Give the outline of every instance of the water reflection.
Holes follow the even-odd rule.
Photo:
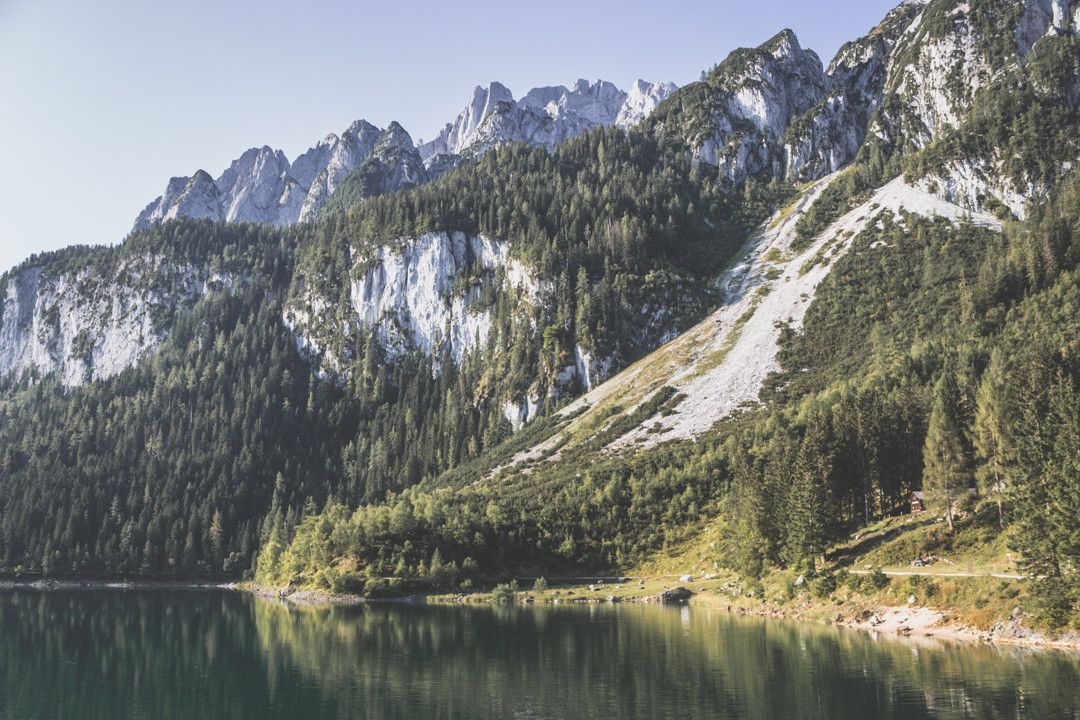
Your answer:
[[[929,648],[832,629],[739,618],[701,608],[675,609],[636,606],[535,608],[375,606],[359,608],[297,609],[228,592],[73,591],[61,592],[7,591],[0,593],[0,718],[728,718],[771,719],[786,718],[1074,718],[1080,713],[1080,660],[1075,655],[953,646]]]

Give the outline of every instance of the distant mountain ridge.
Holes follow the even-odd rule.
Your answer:
[[[368,162],[393,160],[387,167],[389,177],[385,191],[391,191],[426,182],[428,177],[410,136],[399,124],[393,122],[383,131],[362,119],[354,123],[339,136],[332,133],[290,163],[282,151],[265,146],[248,150],[237,159],[215,180],[203,169],[188,177],[175,177],[170,180],[164,193],[149,204],[136,219],[132,230],[144,229],[154,223],[179,217],[228,221],[245,221],[281,226],[312,220],[348,173]]]
[[[144,229],[152,224],[180,217],[226,221],[253,222],[281,226],[313,220],[348,175],[366,164],[379,175],[373,183],[369,177],[367,194],[380,194],[422,184],[456,166],[461,160],[502,143],[518,141],[543,146],[550,151],[560,142],[601,126],[627,127],[641,121],[677,88],[673,83],[648,83],[638,79],[626,93],[609,82],[577,80],[572,89],[561,86],[534,88],[516,103],[509,89],[497,82],[475,89],[469,102],[453,123],[448,123],[433,141],[415,145],[410,135],[394,121],[384,131],[361,118],[340,134],[329,134],[290,163],[283,151],[264,146],[247,150],[215,179],[202,168],[190,176],[172,177],[165,190],[138,215],[132,230]]]
[[[579,78],[572,87],[554,86],[534,88],[519,100],[515,100],[510,90],[498,82],[492,82],[486,87],[476,87],[469,102],[453,123],[448,123],[435,139],[419,145],[421,155],[429,166],[440,156],[474,155],[500,143],[518,141],[543,146],[550,151],[560,142],[597,127],[606,126],[629,127],[644,119],[677,88],[672,82],[651,83],[638,79],[626,93],[608,81],[598,80],[592,83]]]

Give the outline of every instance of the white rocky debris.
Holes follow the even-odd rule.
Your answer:
[[[949,161],[942,170],[927,175],[915,182],[916,186],[925,191],[939,195],[951,202],[970,210],[980,211],[988,206],[990,200],[996,200],[1018,218],[1026,218],[1028,202],[1042,193],[1044,188],[1032,181],[1023,182],[1021,188],[1002,171],[999,162],[971,158],[963,160]]]
[[[781,323],[797,331],[821,281],[829,274],[833,262],[848,249],[852,240],[873,220],[888,210],[899,216],[900,210],[957,221],[969,219],[977,225],[998,228],[1001,224],[993,217],[968,211],[905,183],[901,177],[880,188],[863,204],[841,217],[796,256],[791,253],[799,211],[761,235],[743,266],[732,269],[728,279],[735,288],[725,305],[708,319],[719,330],[710,342],[701,347],[693,362],[686,364],[669,382],[688,397],[664,423],[672,427],[665,439],[696,436],[744,403],[755,402],[765,377],[780,369],[776,357]],[[830,243],[832,247],[829,262],[819,262],[804,273],[801,269]],[[832,178],[821,181],[806,200],[805,211]],[[774,265],[781,273],[775,280],[767,280],[767,273]],[[771,262],[766,258],[780,255],[785,261]],[[720,361],[710,368],[710,353],[720,353],[711,357]]]
[[[832,264],[870,222],[888,210],[898,215],[902,210],[927,216],[939,216],[956,222],[968,220],[980,226],[1000,228],[999,222],[991,216],[969,211],[915,187],[898,178],[879,189],[865,203],[841,217],[796,255],[791,249],[797,222],[837,174],[816,182],[788,213],[775,216],[751,243],[744,256],[720,281],[728,299],[708,318],[650,356],[608,380],[563,410],[568,414],[583,406],[601,408],[614,401],[627,406],[629,412],[665,384],[686,395],[672,415],[651,418],[617,441],[616,445],[641,447],[672,439],[695,437],[709,430],[715,423],[746,403],[755,403],[765,377],[780,368],[776,358],[781,327],[787,326],[797,331],[821,281],[829,274]],[[826,245],[831,246],[829,259],[802,271]],[[657,421],[663,426],[663,433],[647,432]]]

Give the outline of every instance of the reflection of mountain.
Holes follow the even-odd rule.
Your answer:
[[[0,718],[259,718],[625,718],[1072,718],[1080,707],[1080,663],[1068,655],[1001,652],[982,647],[917,648],[902,641],[875,640],[861,633],[736,617],[702,608],[676,609],[644,606],[540,608],[463,608],[381,605],[356,608],[298,609],[222,592],[2,591],[0,603]]]

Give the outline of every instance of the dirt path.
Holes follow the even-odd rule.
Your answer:
[[[1032,579],[1030,577],[1016,574],[958,571],[923,571],[919,570],[907,571],[883,570],[882,572],[887,576],[916,576],[939,577],[971,577],[994,578],[1020,580]],[[867,575],[875,571],[869,570],[850,570],[850,574],[863,575]]]

